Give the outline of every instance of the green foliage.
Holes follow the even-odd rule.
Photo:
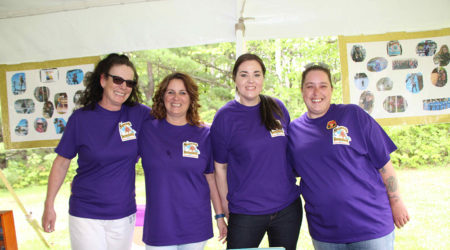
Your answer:
[[[8,181],[13,188],[21,188],[36,185],[43,185],[47,184],[48,177],[50,172],[53,161],[56,156],[52,149],[28,149],[24,150],[17,150],[6,152],[7,166],[3,171]],[[77,167],[76,158],[71,163],[69,170],[66,177],[65,182],[71,181],[75,175],[75,171]],[[5,188],[4,184],[0,182],[0,188]]]
[[[151,105],[151,95],[152,91],[166,75],[176,71],[184,72],[192,76],[199,86],[200,102],[200,115],[204,121],[211,123],[217,110],[227,102],[233,99],[235,95],[235,86],[232,80],[232,69],[235,58],[235,43],[221,43],[189,47],[141,51],[129,53],[139,72],[141,88],[146,95],[144,99],[146,104]],[[274,96],[282,100],[286,105],[291,114],[291,118],[296,118],[306,111],[300,92],[301,73],[305,65],[311,62],[324,62],[330,66],[335,87],[332,101],[336,103],[342,103],[342,89],[339,57],[336,37],[321,37],[311,39],[307,38],[267,40],[261,41],[248,41],[247,46],[249,52],[258,54],[266,64],[267,71],[264,84],[264,94]]]
[[[32,150],[18,150],[16,151],[8,152],[6,156],[7,162],[8,160],[7,168],[3,170],[6,177],[10,183],[14,188],[20,188],[28,186],[34,184],[41,184],[39,179],[47,174],[48,177],[48,171],[49,167],[44,166],[46,165],[43,155],[38,155]]]
[[[140,159],[136,165],[136,175],[140,176],[144,176],[143,168],[142,167],[142,163]]]
[[[28,149],[24,150],[19,150],[8,152],[7,157],[8,163],[6,168],[2,170],[8,181],[13,188],[22,188],[37,185],[45,185],[47,184],[52,164],[57,155],[52,149]],[[76,170],[78,166],[77,161],[77,156],[71,162],[64,183],[71,182],[76,174]],[[144,175],[141,162],[140,160],[136,165],[136,175]],[[0,189],[6,188],[3,182],[0,181]]]
[[[192,76],[199,86],[200,104],[200,115],[205,122],[211,123],[217,110],[227,102],[233,99],[235,95],[235,86],[231,74],[235,56],[235,43],[221,43],[189,47],[141,51],[127,53],[135,65],[140,77],[140,84],[143,94],[144,103],[151,106],[152,102],[151,98],[153,91],[166,75],[176,71],[184,72]],[[339,55],[336,37],[320,37],[314,38],[281,39],[258,41],[249,41],[246,46],[249,52],[258,54],[263,60],[267,68],[263,93],[278,98],[284,102],[290,113],[291,119],[295,119],[304,113],[306,109],[300,93],[301,74],[307,64],[314,62],[323,62],[330,66],[334,88],[332,99],[332,103],[342,103],[342,87]],[[450,131],[450,124],[403,126],[384,127],[399,149],[391,155],[394,165],[400,168],[426,168],[449,165]],[[11,184],[16,188],[39,184],[46,184],[53,160],[56,156],[52,149],[34,149],[7,151],[3,150],[3,143],[0,143],[0,165]],[[77,164],[76,158],[72,160],[65,182],[71,182],[76,172]],[[136,175],[144,175],[140,160],[136,166]],[[4,183],[0,183],[1,189]]]
[[[450,162],[449,152],[450,148],[450,142],[449,138],[450,132],[450,124],[421,125],[398,126],[388,127],[384,128],[391,138],[396,144],[399,149],[390,155],[395,167],[404,168],[424,168],[437,167],[441,166],[445,167],[449,166]]]
[[[267,69],[264,84],[264,94],[276,97],[284,102],[290,113],[291,119],[295,119],[307,111],[300,93],[301,74],[307,64],[314,62],[323,62],[330,66],[334,88],[332,99],[332,103],[343,103],[340,61],[336,37],[319,37],[315,38],[282,39],[259,41],[249,41],[246,45],[248,51],[259,55],[263,60]],[[235,86],[231,77],[232,68],[235,58],[234,43],[223,43],[219,44],[139,52],[131,53],[138,61],[142,65],[149,62],[153,64],[152,73],[156,84],[166,75],[176,70],[190,74],[199,83],[201,108],[200,114],[204,121],[211,123],[217,110],[228,101],[233,99],[235,94]],[[385,128],[399,149],[391,155],[395,166],[403,168],[417,168],[443,166],[449,166],[448,154],[449,150],[449,125],[444,123],[439,125],[386,127]],[[139,71],[143,79],[148,79],[149,72]],[[139,69],[145,69],[141,65]]]
[[[200,114],[203,120],[207,122],[211,122],[216,111],[228,101],[234,97],[234,84],[231,79],[231,69],[234,58],[234,45],[230,43],[223,43],[221,44],[207,45],[179,48],[152,50],[134,52],[129,54],[135,64],[139,74],[141,87],[145,95],[144,99],[146,104],[152,106],[151,95],[155,85],[155,89],[165,76],[176,71],[189,74],[197,83],[199,87],[200,101],[201,106],[200,110]]]

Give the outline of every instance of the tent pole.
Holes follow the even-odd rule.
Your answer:
[[[34,219],[33,219],[31,214],[27,212],[25,208],[17,195],[3,173],[1,169],[0,170],[0,178],[3,182],[14,199],[17,203],[24,214],[28,222],[36,232],[39,237],[43,243],[48,247],[46,248],[52,248],[49,244],[45,239],[40,231],[41,229],[38,222]]]
[[[243,18],[240,18],[239,23],[236,24],[236,58],[245,53],[246,51],[245,36],[245,26],[243,22],[243,20],[241,24],[241,19]],[[237,29],[238,25],[242,27],[242,29]]]
[[[236,45],[236,59],[242,54],[246,52],[245,35],[245,27],[243,14],[244,12],[245,4],[246,0],[236,0],[237,12],[237,16],[239,16],[238,23],[235,24]]]

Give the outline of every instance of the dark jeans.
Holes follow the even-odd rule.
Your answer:
[[[295,250],[299,236],[302,219],[302,203],[300,197],[291,204],[282,210],[272,214],[262,215],[250,215],[230,213],[228,228],[227,243],[227,249],[244,248],[257,248],[267,231],[269,242],[269,247],[283,247],[287,250]]]

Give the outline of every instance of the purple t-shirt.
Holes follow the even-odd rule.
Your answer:
[[[211,129],[211,137],[213,148],[214,160],[220,163],[227,163],[228,203],[230,212],[240,214],[257,215],[273,213],[282,210],[299,197],[299,189],[295,181],[294,170],[287,164],[287,129],[290,119],[288,112],[281,101],[276,100],[284,114],[284,120],[277,117],[281,122],[283,130],[269,132],[262,123],[259,108],[260,104],[251,107],[245,106],[234,100],[224,105],[216,114]]]
[[[386,189],[381,176],[378,171],[390,160],[390,153],[396,150],[396,146],[376,121],[357,105],[336,105],[332,104],[328,112],[322,117],[315,119],[308,118],[306,113],[291,123],[289,127],[289,155],[296,170],[301,177],[300,188],[305,201],[305,207],[310,233],[313,238],[320,241],[335,243],[350,243],[378,238],[386,235],[393,231],[394,227],[392,215]]]
[[[146,207],[143,234],[143,240],[147,245],[159,246],[176,245],[203,241],[213,237],[211,207],[209,186],[205,176],[206,173],[213,173],[213,166],[209,128],[193,126],[188,124],[181,126],[175,126],[168,123],[165,119],[159,120],[158,119],[145,121],[138,143],[146,180]]]
[[[128,106],[122,105],[121,111],[108,111],[97,104],[94,110],[86,110],[78,109],[70,116],[64,133],[55,151],[59,155],[72,160],[78,153],[78,166],[76,175],[73,180],[69,205],[69,214],[79,217],[95,219],[116,219],[125,217],[136,212],[135,191],[135,165],[138,155],[137,139],[143,120],[150,115],[150,109],[143,105]]]

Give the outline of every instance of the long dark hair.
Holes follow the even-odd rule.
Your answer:
[[[164,101],[164,97],[169,84],[171,80],[175,79],[179,79],[183,82],[190,99],[190,103],[189,107],[187,111],[186,118],[190,125],[200,126],[202,124],[199,115],[198,110],[201,106],[198,101],[199,100],[198,87],[194,80],[188,75],[180,72],[176,72],[166,76],[159,85],[152,99],[153,102],[151,114],[157,119],[164,119],[167,115],[167,111],[165,107]]]
[[[281,129],[282,127],[281,123],[276,119],[274,114],[279,115],[280,119],[284,120],[284,115],[280,107],[275,99],[269,96],[264,95],[260,94],[259,96],[261,101],[259,111],[260,111],[261,121],[269,131],[277,129]],[[258,62],[262,69],[263,76],[265,76],[266,68],[262,60],[259,56],[250,53],[246,53],[239,56],[234,65],[232,73],[232,78],[234,82],[237,75],[238,69],[241,64],[246,61],[254,61]]]
[[[95,68],[93,72],[87,73],[85,77],[86,87],[80,99],[80,103],[84,110],[90,109],[90,110],[94,109],[96,104],[102,99],[103,95],[103,89],[100,83],[101,75],[108,74],[110,69],[114,66],[119,65],[125,65],[129,67],[133,70],[134,74],[134,80],[138,83],[138,75],[136,70],[133,64],[126,55],[121,55],[114,53],[112,53],[98,63]],[[124,104],[129,106],[133,106],[141,102],[141,94],[137,85],[133,87],[129,97],[124,103]]]

